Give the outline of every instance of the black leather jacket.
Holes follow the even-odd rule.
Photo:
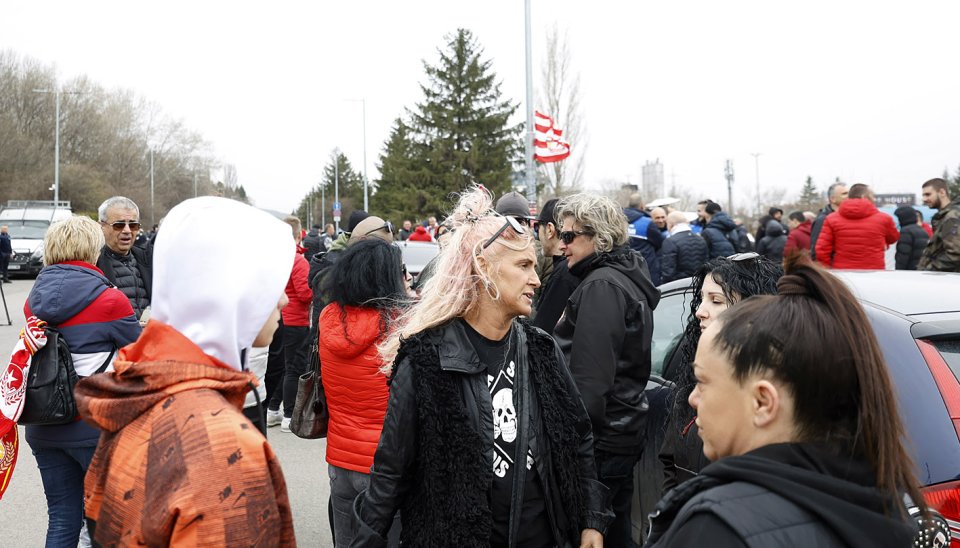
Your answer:
[[[644,391],[651,372],[651,343],[653,331],[653,311],[660,299],[659,290],[651,283],[643,257],[624,246],[580,261],[571,268],[571,273],[581,278],[582,282],[570,298],[563,316],[555,328],[554,335],[568,363],[592,423],[597,450],[619,454],[639,454],[642,449],[646,415],[649,405]]]
[[[488,546],[490,530],[489,489],[492,480],[494,456],[493,408],[487,384],[487,374],[459,319],[404,340],[404,346],[415,350],[405,355],[402,347],[391,383],[389,403],[367,490],[358,496],[355,506],[359,527],[352,546],[386,547],[386,536],[396,512],[401,509],[402,543],[413,546]],[[614,515],[608,510],[606,488],[596,480],[591,431],[587,416],[562,357],[552,340],[541,330],[528,326],[512,331],[519,348],[515,389],[521,401],[527,401],[532,413],[518,413],[518,448],[531,447],[536,455],[536,469],[543,486],[544,499],[557,547],[579,546],[579,532],[587,527],[604,532]],[[566,424],[573,437],[568,447],[556,447],[551,442],[551,429],[565,416],[574,419]],[[513,493],[511,542],[516,538],[523,498],[522,487]],[[580,516],[570,516],[562,493],[572,488],[581,494]],[[555,363],[550,382],[541,382],[544,363]],[[544,386],[552,384],[557,399],[543,403]],[[523,486],[524,466],[516,467],[515,485]],[[424,364],[424,352],[432,354],[440,368]],[[535,356],[536,348],[544,349],[553,356]],[[551,407],[564,402],[564,408]]]

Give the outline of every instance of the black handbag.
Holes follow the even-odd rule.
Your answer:
[[[27,381],[22,412],[17,422],[24,425],[53,425],[66,424],[76,421],[78,414],[74,393],[74,389],[79,379],[75,369],[69,347],[57,328],[45,327],[46,343],[32,356]],[[113,357],[112,351],[107,359],[95,373],[102,373],[107,367]]]
[[[311,345],[309,370],[299,378],[297,396],[291,419],[291,431],[299,437],[306,439],[326,438],[328,426],[329,413],[323,388],[320,368],[318,339],[314,337]]]

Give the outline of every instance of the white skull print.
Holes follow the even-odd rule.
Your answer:
[[[512,389],[506,388],[497,392],[493,399],[493,407],[494,429],[495,438],[501,438],[504,442],[511,443],[516,439],[517,431],[517,416],[512,399]]]

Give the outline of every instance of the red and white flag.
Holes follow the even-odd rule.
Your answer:
[[[562,130],[554,125],[554,119],[539,112],[535,112],[535,116],[534,125],[535,129],[534,142],[534,159],[542,163],[548,163],[560,161],[566,158],[570,155],[570,144],[562,140]]]

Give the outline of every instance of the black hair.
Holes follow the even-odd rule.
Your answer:
[[[798,441],[819,444],[841,457],[867,461],[872,465],[878,489],[887,494],[891,503],[902,509],[900,494],[905,491],[921,509],[925,506],[914,476],[914,468],[903,444],[904,431],[892,382],[881,350],[866,314],[850,290],[840,280],[812,262],[805,254],[798,253],[786,258],[786,274],[778,281],[778,294],[750,297],[730,308],[718,319],[719,328],[713,341],[713,351],[723,354],[731,363],[734,378],[741,383],[758,372],[770,376],[785,385],[793,399],[793,413]]]
[[[378,238],[369,238],[353,242],[347,247],[331,268],[331,273],[323,278],[322,292],[329,297],[329,302],[340,305],[342,320],[346,318],[345,306],[373,308],[380,310],[382,327],[386,328],[386,323],[396,310],[405,304],[407,299],[403,276],[403,267],[400,249]]]
[[[778,207],[774,206],[769,208],[768,213],[771,217],[778,213],[782,215],[783,214],[783,210]]]
[[[702,302],[701,290],[707,277],[712,276],[713,280],[721,287],[726,301],[732,305],[741,300],[756,295],[775,294],[777,290],[777,283],[784,272],[781,263],[769,260],[761,255],[756,258],[736,261],[725,258],[715,258],[705,263],[697,270],[692,279],[693,294],[687,324],[678,350],[680,359],[679,369],[676,373],[676,386],[674,404],[672,410],[673,419],[677,428],[683,430],[696,414],[687,401],[696,384],[692,366],[701,334],[700,323],[695,314]]]
[[[806,221],[806,219],[802,211],[794,211],[789,214],[788,218],[796,221],[802,223]]]
[[[705,212],[710,215],[714,215],[722,210],[720,204],[708,200],[705,206]]]
[[[552,223],[556,226],[558,224],[555,215],[556,206],[559,201],[559,198],[553,198],[544,203],[537,221],[544,223]]]

